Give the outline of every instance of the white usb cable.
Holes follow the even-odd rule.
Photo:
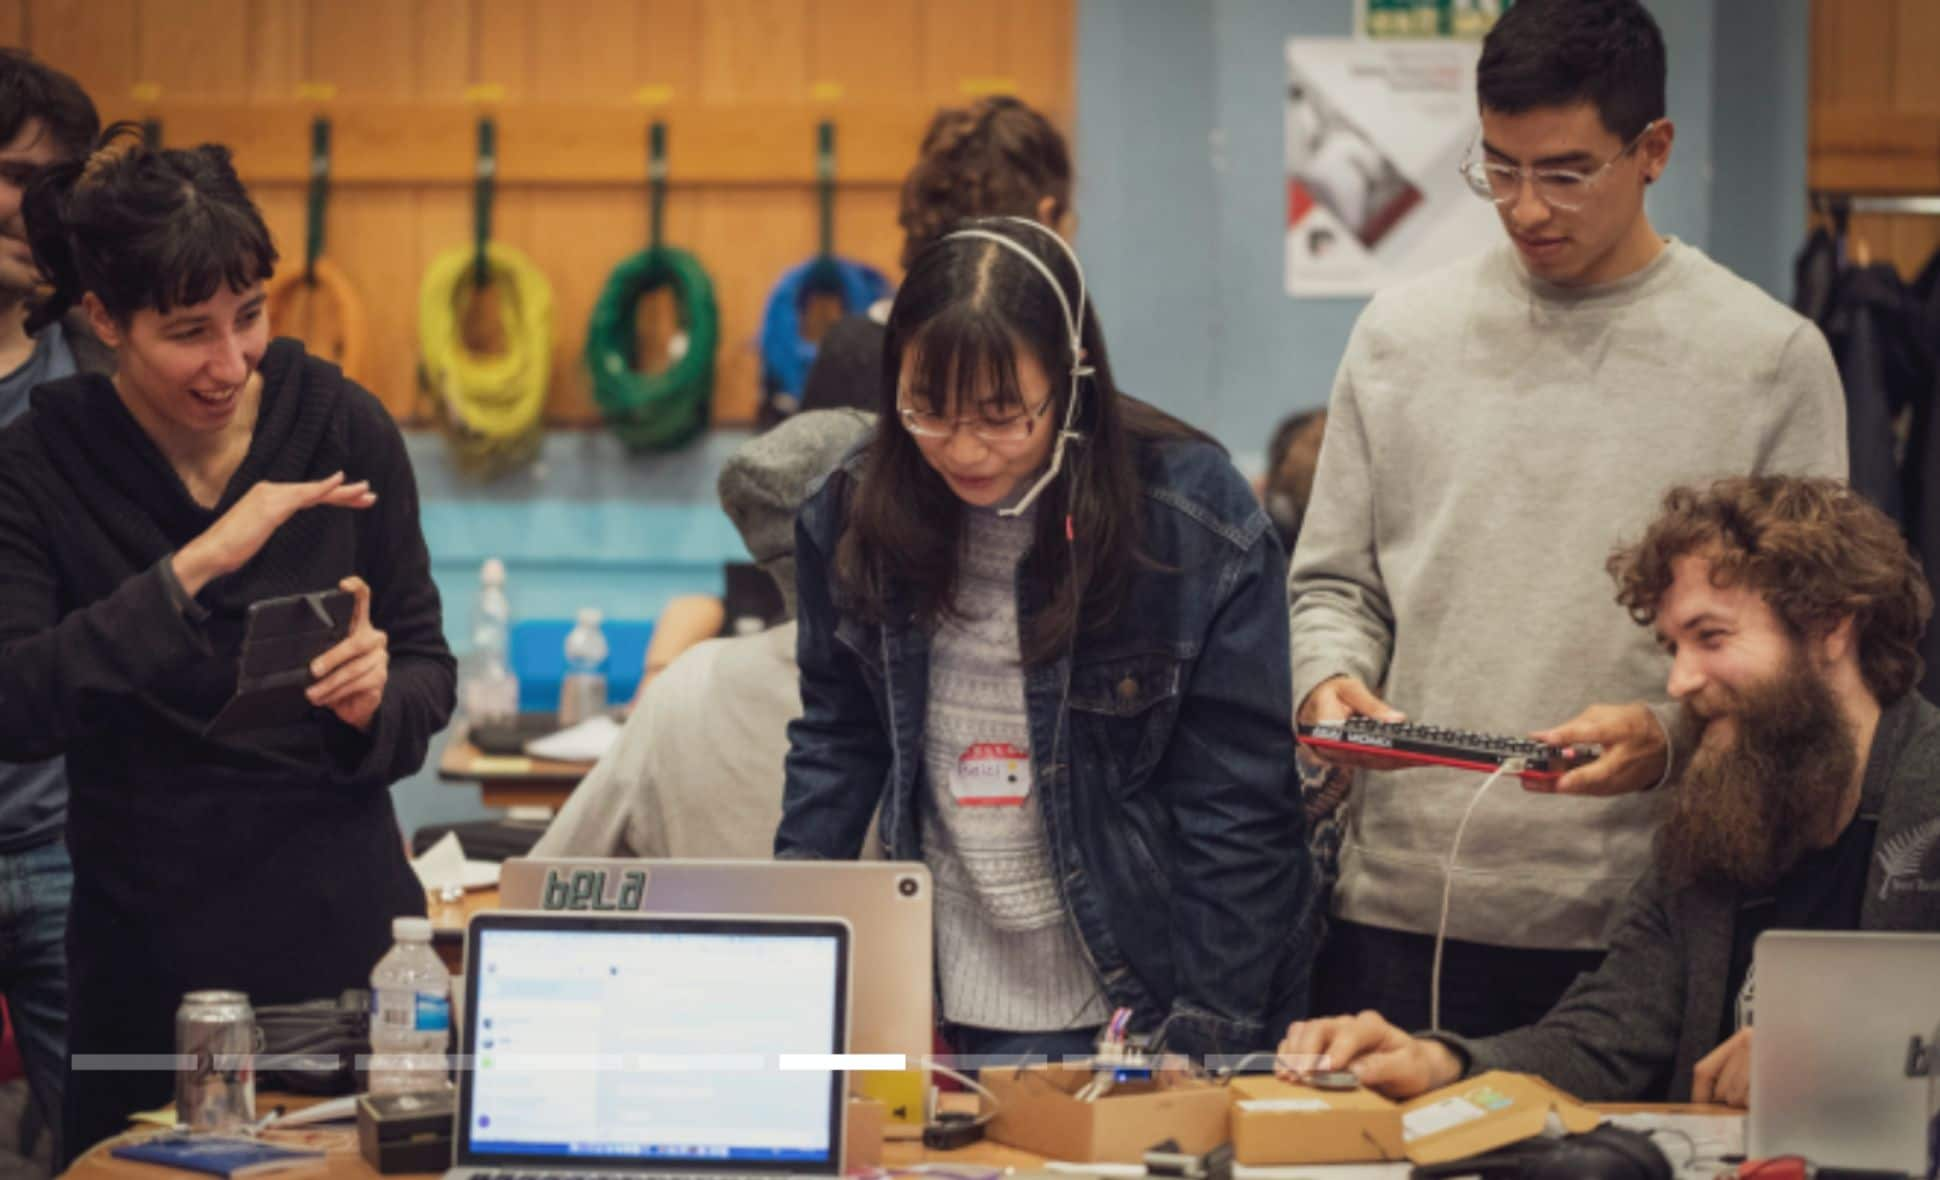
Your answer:
[[[1493,784],[1506,773],[1521,773],[1528,765],[1521,757],[1503,761],[1484,781],[1474,794],[1458,825],[1444,868],[1444,886],[1439,923],[1434,946],[1431,974],[1431,1032],[1442,1032],[1440,1018],[1442,965],[1450,911],[1453,885],[1462,838],[1470,818],[1484,795]]]

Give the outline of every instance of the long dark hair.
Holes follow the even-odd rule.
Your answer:
[[[847,505],[846,525],[835,558],[836,581],[843,605],[875,623],[888,620],[895,590],[908,592],[919,624],[929,627],[952,609],[959,564],[962,503],[927,462],[899,418],[898,385],[906,351],[915,349],[916,362],[907,396],[912,407],[949,413],[952,390],[990,390],[994,407],[1025,410],[1016,370],[1016,349],[1029,348],[1052,379],[1052,405],[1034,421],[1035,430],[1056,430],[1065,419],[1072,356],[1064,307],[1042,274],[1016,253],[986,238],[945,236],[916,256],[890,312],[883,354],[878,429]],[[1121,606],[1129,574],[1140,557],[1141,482],[1136,444],[1151,439],[1206,437],[1168,415],[1119,393],[1095,314],[1087,301],[1080,335],[1091,375],[1081,383],[1074,427],[1084,438],[1069,445],[1061,474],[1036,502],[1035,535],[1026,559],[1026,574],[1049,585],[1049,599],[1022,638],[1023,660],[1031,666],[1062,656],[1079,631],[1107,624]],[[1043,228],[996,217],[962,224],[1010,239],[1048,266],[1075,308],[1080,284],[1069,259]]]
[[[24,194],[23,213],[36,264],[53,288],[36,303],[29,320],[30,332],[56,320],[92,291],[117,323],[126,324],[134,313],[147,308],[162,312],[205,301],[223,285],[240,292],[272,275],[278,256],[260,212],[235,173],[228,148],[207,144],[190,150],[146,148],[133,124],[119,122],[106,129],[92,154],[42,169]]]

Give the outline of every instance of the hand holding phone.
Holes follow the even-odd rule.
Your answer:
[[[307,692],[314,680],[310,663],[339,644],[351,632],[357,596],[342,588],[262,600],[249,606],[240,656],[236,693],[205,729],[205,736],[218,736],[301,722],[310,715],[312,704]]]

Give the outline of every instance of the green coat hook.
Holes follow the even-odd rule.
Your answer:
[[[824,260],[833,254],[833,221],[836,166],[835,145],[835,128],[832,121],[824,120],[817,125],[817,174],[820,226],[819,254]]]
[[[663,216],[668,170],[666,155],[666,124],[656,119],[649,128],[649,154],[648,167],[650,211],[650,249],[656,252],[660,250],[663,242]]]
[[[487,248],[490,241],[497,166],[495,121],[487,116],[479,120],[477,138],[477,167],[474,212],[474,233],[475,237],[474,280],[476,286],[483,288],[489,284],[490,276]]]

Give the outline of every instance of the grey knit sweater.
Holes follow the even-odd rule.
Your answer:
[[[965,534],[953,614],[942,619],[932,644],[924,741],[924,853],[936,886],[938,972],[944,1018],[953,1023],[1015,1031],[1044,1031],[1103,1023],[1107,1007],[1098,981],[1058,894],[1032,770],[1017,611],[1016,572],[1032,536],[1032,514],[1006,519],[990,509],[964,509]]]

